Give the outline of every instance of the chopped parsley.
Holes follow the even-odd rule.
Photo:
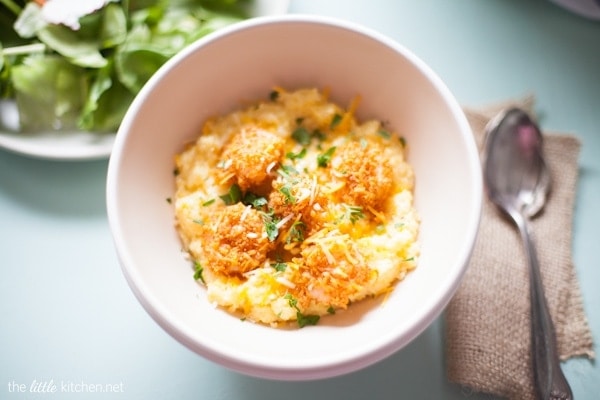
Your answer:
[[[302,328],[306,326],[315,325],[317,324],[320,319],[320,315],[305,315],[303,314],[299,311],[297,311],[297,321],[300,328]]]
[[[195,280],[199,280],[203,283],[205,283],[205,281],[203,277],[203,267],[200,262],[196,261],[194,263],[194,274],[193,276]]]
[[[381,129],[377,132],[382,138],[386,139],[390,139],[391,137],[391,135],[387,130]]]
[[[317,158],[317,162],[319,167],[327,167],[329,163],[330,162],[334,152],[335,152],[336,148],[337,147],[333,146],[323,153],[318,155]]]
[[[274,90],[270,92],[269,97],[271,101],[277,101],[279,97],[279,92],[276,90]]]
[[[342,116],[342,115],[336,113],[332,118],[331,122],[330,123],[330,129],[335,129],[341,122],[343,117]]]
[[[260,209],[268,203],[267,199],[265,197],[256,195],[256,194],[249,192],[247,192],[243,197],[241,200],[244,205],[249,205],[257,209]]]
[[[294,204],[296,201],[296,199],[291,192],[291,185],[287,184],[283,186],[277,190],[284,195],[285,199],[285,203],[288,204]]]
[[[227,205],[232,205],[241,202],[245,205],[249,205],[257,209],[260,209],[268,203],[267,199],[263,196],[259,196],[251,192],[248,192],[244,194],[238,184],[233,184],[229,189],[228,193],[223,195],[219,196],[223,201]],[[210,200],[203,205],[208,205],[213,202]]]
[[[335,314],[336,312],[335,308],[334,307],[330,305],[327,310],[327,313],[331,315]]]
[[[193,219],[192,221],[195,223],[199,225],[203,225],[205,224],[204,220],[198,219]]]
[[[287,263],[279,260],[274,263],[271,263],[270,266],[276,270],[278,272],[284,272],[287,267]]]
[[[299,144],[305,147],[309,146],[314,138],[320,142],[322,142],[326,138],[325,134],[317,129],[311,133],[306,127],[302,126],[298,126],[292,133],[291,137]],[[306,154],[301,152],[298,154],[302,154],[302,157],[298,156],[294,158],[302,158]],[[299,125],[302,121],[302,118],[296,121]]]
[[[286,240],[287,244],[294,242],[300,242],[304,241],[304,236],[306,228],[306,225],[301,221],[296,221],[292,226],[290,230],[289,235]]]
[[[292,193],[292,186],[300,182],[297,178],[293,178],[292,175],[296,175],[300,173],[298,171],[294,166],[288,165],[281,165],[277,172],[284,180],[284,184],[278,190],[285,198],[285,204],[294,204],[296,201],[296,199]]]
[[[307,153],[307,150],[304,146],[298,153],[288,152],[285,156],[291,160],[300,159],[304,158]]]
[[[304,127],[300,126],[293,131],[291,136],[295,141],[303,146],[307,146],[310,145],[311,139],[311,135],[309,131]]]
[[[299,308],[297,304],[297,300],[289,293],[284,296],[288,301],[290,306],[296,310],[297,322],[300,328],[311,325],[316,325],[321,317],[317,315],[304,315]]]
[[[213,199],[208,200],[202,203],[202,207],[203,206],[205,207],[210,205],[214,203],[215,201],[214,197]]]
[[[290,165],[281,165],[281,167],[277,170],[278,174],[282,176],[287,179],[291,179],[290,175],[296,175],[300,172],[294,167]]]
[[[167,199],[166,197],[166,201],[168,204],[172,204],[172,199],[173,198],[169,197]]]
[[[223,195],[219,196],[223,201],[226,205],[232,205],[240,201],[242,197],[242,193],[240,188],[238,184],[233,184],[229,189],[228,193]]]
[[[317,139],[320,142],[325,140],[326,139],[326,135],[322,132],[318,130],[316,130],[312,133],[312,137]]]
[[[362,206],[353,206],[345,204],[344,205],[344,213],[342,217],[342,219],[344,219],[348,220],[353,224],[360,219],[364,218],[365,217]]]
[[[180,174],[180,170],[178,168],[174,168],[176,169],[173,169],[173,174],[174,176],[178,176]]]
[[[264,226],[267,236],[270,241],[275,241],[279,233],[279,229],[277,225],[279,221],[279,218],[275,216],[274,211],[268,212],[262,212]]]
[[[284,298],[287,299],[290,306],[296,309],[298,309],[297,303],[297,299],[296,299],[289,293],[285,295]]]

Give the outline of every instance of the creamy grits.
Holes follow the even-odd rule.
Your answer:
[[[378,120],[358,121],[355,115],[358,97],[345,108],[330,101],[326,91],[310,88],[291,91],[275,88],[269,98],[225,115],[213,117],[205,121],[198,139],[175,157],[176,187],[174,198],[176,224],[185,252],[193,261],[195,279],[206,288],[209,301],[246,320],[277,326],[282,322],[296,321],[300,327],[316,324],[322,316],[335,313],[362,299],[387,293],[412,270],[416,268],[419,256],[418,236],[419,219],[413,204],[413,168],[405,160],[406,142]]]

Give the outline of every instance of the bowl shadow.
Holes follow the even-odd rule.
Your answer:
[[[107,160],[102,160],[69,162],[46,160],[26,157],[2,150],[0,154],[0,197],[5,197],[22,207],[26,207],[38,212],[64,217],[98,217],[106,215],[105,193]]]

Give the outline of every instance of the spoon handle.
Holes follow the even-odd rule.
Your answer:
[[[512,216],[517,225],[524,244],[529,266],[531,314],[531,339],[533,367],[536,388],[541,399],[558,400],[572,400],[573,396],[568,383],[560,367],[560,362],[557,350],[556,336],[544,292],[539,266],[532,234],[531,235],[529,220],[520,213]]]

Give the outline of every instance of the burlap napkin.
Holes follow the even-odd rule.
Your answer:
[[[489,393],[512,399],[535,399],[531,369],[529,311],[529,287],[528,274],[522,242],[514,225],[502,216],[486,197],[484,203],[480,230],[468,270],[460,287],[445,313],[447,379],[473,391]],[[579,356],[594,357],[591,333],[583,307],[581,295],[571,254],[571,228],[578,173],[578,159],[580,142],[575,136],[563,134],[545,134],[544,149],[553,179],[552,191],[543,213],[531,221],[547,299],[555,326],[561,359]],[[484,139],[484,128],[490,118],[506,107],[513,105],[520,106],[533,114],[533,97],[528,97],[519,101],[492,106],[482,110],[464,108],[481,150]]]

